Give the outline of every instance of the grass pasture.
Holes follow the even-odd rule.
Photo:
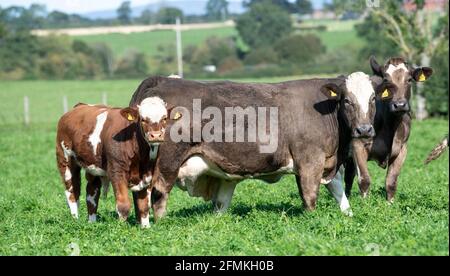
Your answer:
[[[152,57],[158,54],[158,46],[166,47],[166,46],[171,45],[175,48],[176,32],[169,30],[161,30],[159,31],[155,31],[138,33],[124,34],[105,34],[99,35],[79,36],[75,37],[89,43],[102,42],[107,43],[115,54],[119,56],[123,55],[129,49],[136,49]],[[223,27],[221,28],[210,29],[188,30],[182,32],[183,45],[185,47],[189,45],[198,45],[204,41],[209,37],[213,36],[222,37],[237,35],[237,31],[231,27]]]
[[[384,199],[383,183],[385,171],[371,163],[370,167],[373,183],[370,196],[364,200],[359,197],[356,184],[350,201],[355,215],[351,218],[343,216],[325,188],[321,187],[317,210],[308,214],[303,211],[294,178],[288,175],[274,186],[251,180],[238,184],[230,210],[224,215],[213,214],[211,205],[197,198],[192,198],[175,187],[168,204],[168,216],[148,229],[142,230],[136,225],[133,212],[128,224],[117,221],[112,193],[106,200],[100,200],[98,224],[87,224],[84,184],[80,201],[80,220],[72,219],[67,208],[62,184],[57,173],[55,161],[55,125],[62,112],[61,95],[68,95],[69,107],[80,101],[93,103],[101,101],[101,92],[108,91],[108,103],[124,107],[140,81],[58,81],[1,82],[0,88],[0,255],[68,255],[73,251],[69,246],[76,243],[82,255],[350,255],[449,255],[449,208],[448,153],[426,167],[422,163],[429,151],[448,131],[448,120],[433,119],[414,123],[409,144],[409,155],[399,179],[400,183],[396,201],[393,205],[388,205]],[[24,127],[22,123],[23,95],[30,96],[32,126]],[[282,79],[271,79],[266,81],[277,81]]]
[[[123,34],[107,34],[83,36],[75,37],[89,43],[103,42],[108,44],[116,56],[122,56],[128,49],[136,49],[146,54],[150,57],[155,57],[158,53],[158,46],[166,47],[171,45],[175,48],[175,43],[176,35],[174,31],[165,30],[155,31],[139,33]],[[357,36],[356,32],[353,28],[357,21],[351,20],[347,21],[325,20],[311,20],[301,24],[308,27],[322,25],[327,27],[326,31],[311,31],[314,34],[318,36],[326,47],[327,51],[330,51],[350,45],[354,47],[361,47],[364,42]],[[221,28],[198,30],[188,30],[182,32],[183,47],[190,45],[199,45],[209,37],[213,36],[220,37],[240,36],[234,27],[221,27]],[[240,39],[238,39],[239,46],[246,50],[246,47]],[[299,33],[306,33],[310,31],[303,31]]]

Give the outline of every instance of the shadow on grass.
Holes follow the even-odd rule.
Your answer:
[[[251,205],[240,203],[235,204],[230,207],[226,212],[230,214],[239,216],[244,217],[250,214],[253,210],[265,212],[269,212],[281,214],[284,213],[289,216],[295,216],[302,215],[304,211],[303,207],[290,204],[290,203],[285,202],[283,203],[259,203],[255,205]],[[215,213],[213,207],[211,203],[201,203],[203,204],[196,205],[189,208],[184,208],[180,210],[173,212],[170,216],[186,218],[190,217],[206,215]]]

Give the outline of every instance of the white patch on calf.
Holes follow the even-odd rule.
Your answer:
[[[76,157],[75,153],[70,149],[64,145],[64,141],[61,141],[61,146],[63,150],[64,156],[67,163],[69,161],[69,157]]]
[[[72,202],[70,199],[70,195],[71,197],[72,193],[66,190],[65,192],[67,203],[69,207],[71,214],[74,218],[78,218],[78,212],[79,202]]]
[[[71,180],[72,176],[70,169],[67,167],[66,166],[65,173],[65,178],[64,176],[65,181],[67,181]]]
[[[89,139],[88,139],[92,146],[94,155],[95,156],[97,151],[97,147],[101,140],[100,136],[103,129],[104,124],[106,121],[108,112],[106,111],[97,116],[97,120],[96,125],[93,132],[92,133],[89,137]]]
[[[403,69],[406,72],[408,72],[408,70],[405,64],[403,63],[397,65],[389,64],[388,70],[387,68],[386,72],[387,74],[391,76],[392,76],[395,71]]]
[[[170,78],[181,79],[181,77],[180,76],[175,74],[172,74],[167,77]]]
[[[166,103],[160,98],[158,97],[150,97],[143,100],[139,106],[138,104],[139,115],[143,118],[149,119],[152,123],[158,123],[164,116],[168,116],[167,115]]]
[[[367,114],[369,107],[369,103],[370,99],[375,92],[370,79],[369,75],[362,72],[356,72],[349,75],[346,80],[346,87],[349,93],[353,94],[357,100],[358,104],[363,112]]]
[[[89,203],[95,208],[97,205],[95,201],[95,197],[96,197],[98,190],[96,189],[94,193],[94,195],[92,195],[92,196],[88,194],[86,198],[86,201]]]
[[[152,177],[152,175],[148,175],[150,176],[143,176],[143,180],[140,181],[139,184],[135,185],[130,188],[130,190],[134,192],[138,192],[143,190],[147,188],[151,183]]]

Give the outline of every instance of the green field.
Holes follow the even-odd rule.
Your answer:
[[[171,46],[175,47],[176,35],[174,31],[161,30],[163,31],[157,31],[126,34],[112,34],[83,36],[77,36],[76,38],[83,40],[89,43],[103,42],[108,44],[116,55],[123,55],[128,49],[135,49],[145,53],[150,56],[155,56],[158,52],[158,46],[162,46],[164,47]],[[197,45],[204,41],[209,37],[213,36],[222,37],[226,37],[236,35],[237,31],[233,28],[227,27],[222,28],[198,30],[190,30],[182,32],[183,45],[185,47],[189,45]]]
[[[157,54],[158,46],[166,47],[171,46],[175,47],[175,31],[156,31],[139,33],[125,34],[110,34],[86,36],[77,36],[76,38],[83,40],[89,43],[102,42],[107,43],[116,55],[121,56],[128,50],[135,49],[145,53],[152,58]],[[318,20],[305,22],[305,26],[312,26],[323,25],[327,26],[327,30],[322,32],[315,31],[311,32],[318,36],[329,51],[350,45],[360,47],[363,45],[363,41],[358,37],[353,27],[358,22],[354,21],[344,21],[344,22],[329,20],[318,21]],[[198,45],[209,37],[214,36],[220,37],[239,36],[237,30],[232,27],[222,27],[224,28],[182,31],[183,47],[190,45]],[[239,45],[245,48],[247,46]],[[238,40],[240,45],[242,43]]]
[[[448,131],[448,121],[434,119],[414,123],[409,145],[409,155],[399,179],[400,183],[396,201],[393,205],[388,205],[384,199],[383,181],[385,172],[371,163],[370,167],[373,183],[370,197],[364,200],[359,197],[355,186],[350,200],[355,216],[351,218],[343,216],[325,187],[321,188],[317,211],[304,213],[293,176],[287,176],[274,186],[251,180],[238,184],[230,210],[224,215],[213,214],[211,205],[176,188],[172,192],[168,205],[168,216],[148,229],[141,229],[135,223],[134,212],[128,223],[120,223],[117,219],[112,193],[106,200],[101,200],[99,208],[99,222],[92,224],[87,223],[87,215],[82,215],[79,220],[72,219],[66,206],[63,186],[58,175],[55,162],[55,124],[62,112],[61,96],[68,95],[70,105],[82,101],[93,103],[101,101],[101,92],[107,91],[109,103],[116,105],[125,106],[139,81],[118,81],[0,82],[0,255],[66,255],[71,253],[69,245],[75,243],[80,247],[80,255],[298,255],[366,255],[378,253],[382,255],[449,255],[449,210],[448,153],[428,166],[421,165],[428,152]],[[31,116],[32,124],[28,128],[22,125],[22,99],[25,94],[30,97]],[[80,214],[86,214],[85,194],[83,189]],[[277,81],[281,79],[271,79],[265,81]]]

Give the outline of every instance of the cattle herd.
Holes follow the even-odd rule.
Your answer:
[[[102,105],[77,104],[73,109],[62,116],[58,124],[56,143],[57,165],[64,184],[67,202],[72,216],[78,218],[81,177],[81,169],[85,170],[87,182],[86,199],[89,222],[95,221],[101,191],[105,195],[111,183],[114,192],[119,220],[127,220],[131,207],[128,191],[132,192],[136,218],[142,227],[149,227],[149,210],[153,209],[155,221],[165,215],[168,196],[175,185],[194,196],[210,200],[217,212],[224,212],[229,207],[236,185],[243,180],[252,178],[275,184],[284,174],[294,174],[301,198],[307,211],[315,209],[320,184],[324,184],[338,203],[341,211],[351,217],[352,213],[347,197],[350,193],[355,175],[362,196],[367,197],[371,181],[367,163],[371,159],[387,170],[385,183],[387,200],[392,203],[397,189],[397,180],[406,157],[411,125],[410,100],[412,82],[423,82],[431,76],[433,70],[428,67],[413,67],[401,58],[392,58],[381,66],[371,57],[372,76],[359,72],[333,78],[300,80],[267,84],[248,84],[225,81],[215,82],[190,81],[175,76],[146,78],[138,87],[127,108],[114,108]]]

